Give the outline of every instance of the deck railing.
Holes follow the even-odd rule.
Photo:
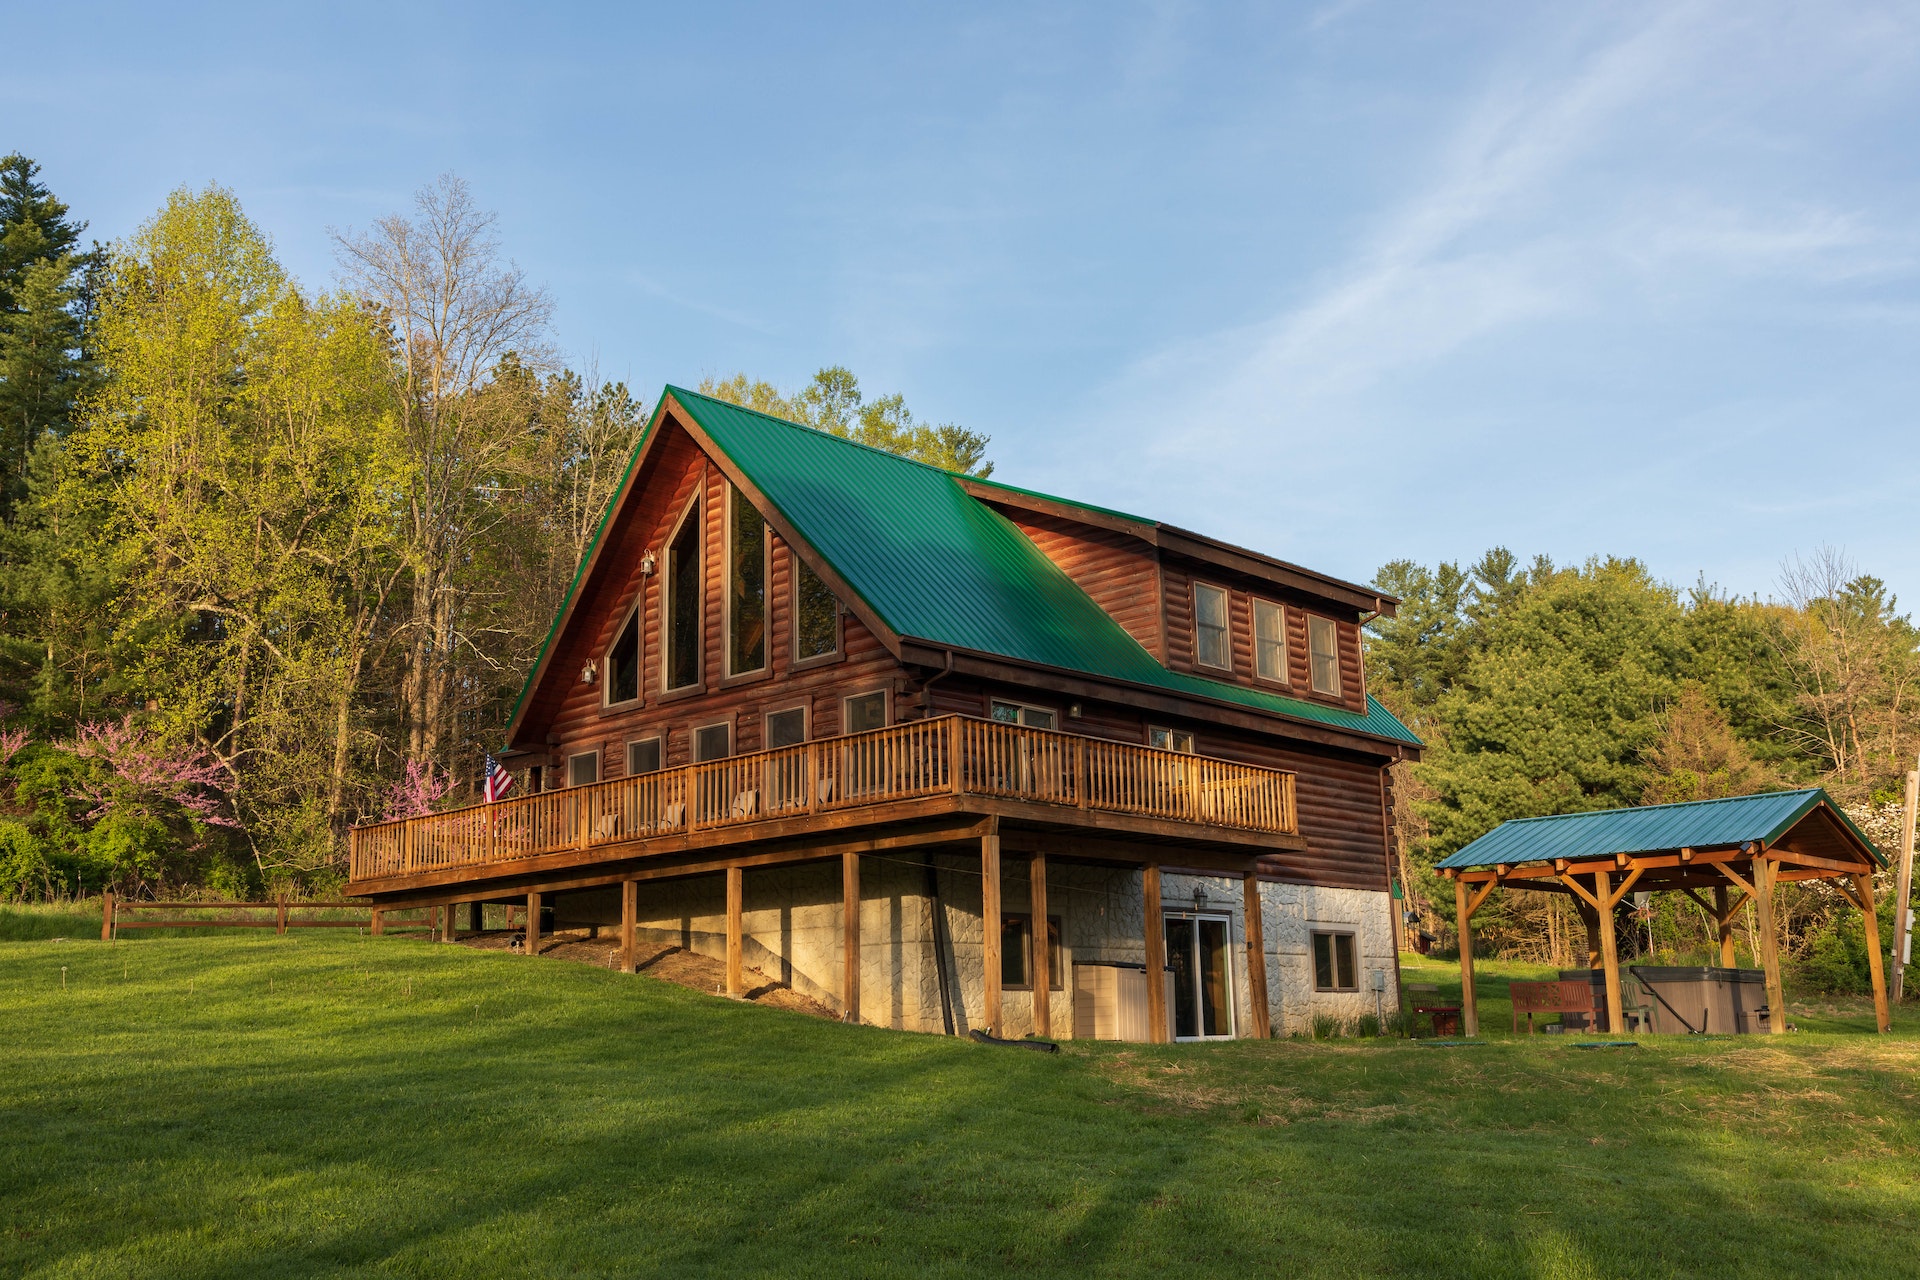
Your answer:
[[[973,718],[948,716],[651,773],[356,828],[351,837],[350,874],[352,881],[498,862],[684,832],[750,824],[947,793],[986,795],[1241,829],[1291,834],[1296,831],[1294,775],[1263,767]]]

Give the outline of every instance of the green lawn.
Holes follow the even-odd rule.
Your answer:
[[[839,1025],[569,963],[327,932],[93,941],[0,943],[0,1004],[7,1032],[0,1076],[0,1275],[149,1277],[1104,1274],[1109,1276],[1378,1274],[1520,1276],[1913,1274],[1919,1252],[1920,1040],[1869,1036],[1870,1014],[1849,1005],[1791,1038],[1648,1041],[1636,1049],[1585,1051],[1558,1035],[1447,1049],[1399,1041],[1247,1042],[1204,1047],[1072,1046],[1057,1056]],[[1484,1022],[1504,1033],[1506,1008],[1490,997]],[[1490,987],[1513,968],[1485,964]]]

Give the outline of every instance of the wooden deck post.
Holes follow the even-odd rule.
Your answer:
[[[384,932],[384,908],[374,907],[371,911],[370,927],[369,931],[371,936],[382,936]]]
[[[1461,985],[1462,1034],[1469,1039],[1478,1035],[1477,1003],[1474,985],[1471,916],[1468,887],[1464,880],[1455,877],[1456,917]]]
[[[1862,912],[1864,937],[1870,961],[1870,976],[1874,997],[1877,1029],[1882,1035],[1890,1031],[1890,1015],[1884,961],[1880,947],[1878,923],[1874,903],[1872,877],[1870,873],[1856,874],[1852,878]]]
[[[1714,912],[1717,924],[1717,935],[1719,947],[1720,966],[1724,968],[1735,968],[1737,959],[1732,927],[1733,913],[1729,906],[1729,892],[1725,885],[1716,885],[1713,892]]]
[[[1257,872],[1249,869],[1243,876],[1244,904],[1244,924],[1252,1036],[1265,1040],[1271,1037],[1271,1026],[1264,938],[1263,908]]]
[[[861,955],[860,911],[860,870],[859,855],[855,852],[843,852],[842,857],[843,885],[843,1021],[860,1022],[860,981]]]
[[[1032,1033],[1041,1037],[1051,1037],[1051,967],[1045,853],[1035,851],[1030,858],[1030,914],[1032,922],[1031,945],[1033,956],[1032,975]]]
[[[442,943],[451,943],[457,940],[457,903],[448,902],[443,909],[443,929],[441,939]]]
[[[540,932],[541,900],[542,895],[538,892],[529,892],[527,896],[527,920],[524,932],[526,954],[530,956],[538,955]]]
[[[727,996],[738,998],[744,994],[743,953],[743,867],[730,865],[726,870],[726,940],[725,987]]]
[[[101,941],[112,941],[115,912],[115,897],[113,891],[109,889],[103,891],[102,900],[102,918]]]
[[[1606,871],[1594,872],[1596,896],[1601,905],[1598,913],[1604,975],[1604,988],[1608,1009],[1608,1034],[1624,1034],[1626,1029],[1620,973],[1614,912],[1615,900],[1611,873]]]
[[[1760,950],[1769,1007],[1769,1032],[1775,1034],[1785,1034],[1787,1014],[1780,964],[1774,896],[1775,864],[1763,856],[1755,856],[1752,860],[1752,874],[1760,934]]]
[[[1161,870],[1157,863],[1149,863],[1143,868],[1144,942],[1149,1030],[1149,1043],[1167,1043],[1171,1040],[1166,999],[1166,958],[1161,888]]]
[[[1002,951],[1003,933],[1001,891],[1000,838],[996,822],[981,838],[983,913],[983,1017],[990,1035],[999,1036],[1003,1033],[1002,999]]]
[[[622,913],[620,941],[622,959],[621,964],[622,972],[631,974],[637,971],[637,897],[638,881],[629,880],[622,882]]]

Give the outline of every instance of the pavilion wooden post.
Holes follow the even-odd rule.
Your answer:
[[[1051,1037],[1050,989],[1051,985],[1050,952],[1045,854],[1036,852],[1030,858],[1030,899],[1032,965],[1032,1033],[1041,1037]],[[1080,747],[1084,753],[1084,740]]]
[[[1243,875],[1244,907],[1244,925],[1247,954],[1248,987],[1251,1010],[1251,1030],[1254,1038],[1271,1038],[1271,1027],[1264,943],[1263,911],[1257,872],[1250,870]]]
[[[1864,937],[1869,957],[1878,1032],[1884,1034],[1890,1031],[1890,1010],[1873,893],[1872,875],[1870,871],[1852,876],[1857,902],[1862,911]]]
[[[725,874],[726,898],[726,938],[725,989],[728,996],[738,998],[744,994],[743,933],[743,868],[737,865],[727,867]]]
[[[622,972],[631,974],[637,971],[637,904],[638,882],[629,880],[622,882],[622,913],[620,939]]]
[[[982,948],[983,962],[983,1017],[990,1035],[1001,1036],[1003,1028],[1002,1007],[1002,917],[1000,839],[997,823],[993,823],[981,840],[983,908],[982,912],[983,930]]]
[[[1455,877],[1456,917],[1460,971],[1462,987],[1462,1031],[1465,1037],[1472,1038],[1478,1035],[1477,1004],[1474,982],[1471,919],[1473,906],[1470,902],[1468,887],[1465,880]]]
[[[1908,951],[1907,940],[1911,930],[1911,894],[1916,826],[1916,810],[1920,808],[1920,770],[1910,770],[1907,774],[1902,822],[1898,872],[1896,882],[1890,953],[1892,968],[1890,991],[1891,1004],[1898,1004],[1903,997],[1904,975]]]
[[[1752,880],[1760,933],[1760,956],[1764,972],[1769,1011],[1769,1031],[1773,1034],[1785,1034],[1787,1013],[1779,956],[1774,894],[1776,868],[1773,862],[1759,853],[1752,858]]]
[[[1161,871],[1158,864],[1150,863],[1144,867],[1143,878],[1145,960],[1150,1043],[1167,1043],[1171,1039],[1166,1001],[1166,959],[1161,889]]]
[[[1605,871],[1594,872],[1596,896],[1600,905],[1598,911],[1606,999],[1608,1004],[1608,1032],[1615,1035],[1624,1034],[1626,1027],[1618,955],[1614,910],[1618,900],[1613,891],[1612,873]]]
[[[541,894],[536,891],[530,891],[527,895],[526,909],[527,917],[524,934],[526,955],[531,956],[538,955],[540,942]]]
[[[1576,898],[1576,906],[1586,931],[1587,938],[1585,967],[1590,970],[1602,966],[1602,952],[1599,913],[1594,907]]]
[[[1717,924],[1720,964],[1724,968],[1735,968],[1737,959],[1732,926],[1734,910],[1729,903],[1729,891],[1725,885],[1717,885],[1714,889],[1713,911]]]
[[[861,1020],[860,1005],[861,934],[860,925],[860,869],[858,852],[843,852],[842,857],[843,885],[843,1020],[856,1023]]]
[[[102,899],[102,918],[101,941],[111,941],[113,932],[115,908],[115,896],[111,889],[103,891]],[[376,922],[379,916],[376,910],[375,916]]]

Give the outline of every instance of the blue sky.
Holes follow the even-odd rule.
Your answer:
[[[999,478],[1156,516],[1355,579],[1389,559],[1470,559],[1495,543],[1527,556],[1637,555],[1668,580],[1769,594],[1785,557],[1833,543],[1920,606],[1920,126],[1920,9],[1912,4],[1393,4],[1335,0],[1296,6],[409,6],[40,6],[7,19],[18,48],[57,51],[47,62],[15,56],[0,87],[0,149],[21,149],[103,239],[131,231],[179,184],[231,186],[302,280],[325,285],[334,271],[326,228],[363,226],[446,169],[466,177],[516,261],[554,293],[562,349],[642,388],[744,370],[790,388],[824,363],[848,364],[869,392],[902,391],[918,415],[991,433]]]

